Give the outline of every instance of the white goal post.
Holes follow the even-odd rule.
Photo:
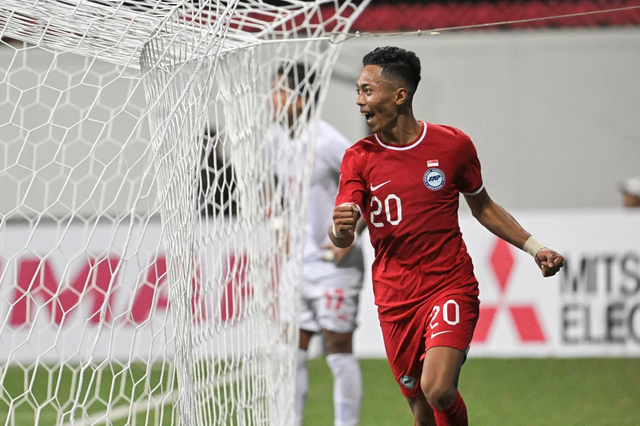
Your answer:
[[[270,137],[273,126],[283,125],[302,132],[318,116],[333,65],[337,57],[340,34],[346,33],[367,2],[336,1],[180,0],[4,0],[0,6],[0,380],[0,420],[1,425],[292,425],[298,301],[306,196],[314,146],[313,139],[287,144]],[[300,93],[304,94],[303,114],[297,116],[288,112]]]

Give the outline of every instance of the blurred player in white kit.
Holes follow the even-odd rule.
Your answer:
[[[352,144],[333,127],[323,120],[311,120],[301,134],[295,134],[294,120],[309,110],[304,107],[310,102],[315,102],[308,93],[299,93],[296,100],[287,105],[287,92],[294,90],[304,81],[312,83],[315,77],[314,73],[307,71],[304,64],[300,63],[278,69],[279,88],[273,92],[273,102],[277,113],[287,107],[286,114],[270,136],[277,138],[279,146],[294,146],[297,140],[316,136],[316,146],[311,177],[308,207],[305,228],[303,279],[301,290],[300,338],[297,362],[296,395],[296,425],[302,425],[303,410],[309,386],[307,364],[309,343],[312,335],[321,333],[324,337],[327,363],[333,375],[334,426],[358,426],[362,396],[362,381],[360,367],[353,354],[352,339],[356,326],[359,296],[362,285],[364,265],[361,247],[357,244],[347,249],[339,249],[333,245],[327,235],[326,229],[332,224],[333,202],[338,189],[339,171],[344,152]],[[363,222],[359,229],[366,227]],[[279,176],[280,180],[287,177]]]

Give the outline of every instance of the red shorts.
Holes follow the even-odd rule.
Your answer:
[[[479,301],[476,295],[453,294],[440,297],[420,307],[414,316],[402,322],[380,322],[387,356],[393,373],[405,397],[412,397],[421,394],[420,382],[423,360],[426,352],[430,347],[444,346],[466,351],[470,345],[479,315]]]

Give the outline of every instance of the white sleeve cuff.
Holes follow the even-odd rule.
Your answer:
[[[464,195],[474,196],[478,194],[484,189],[484,185],[482,184],[479,189],[471,193],[465,193],[463,192]]]

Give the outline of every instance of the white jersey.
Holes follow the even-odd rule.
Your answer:
[[[305,262],[321,260],[324,252],[322,248],[332,244],[328,236],[327,230],[332,224],[333,207],[338,189],[339,173],[342,158],[346,149],[352,144],[331,125],[323,121],[313,122],[317,127],[317,139],[309,191],[309,200],[306,223],[306,241],[304,255]]]
[[[326,247],[332,245],[327,232],[332,223],[333,208],[338,188],[340,166],[345,150],[352,145],[338,130],[328,123],[322,120],[313,120],[309,124],[305,132],[295,140],[291,138],[286,130],[280,126],[272,127],[270,136],[277,140],[276,146],[280,153],[284,153],[283,149],[290,152],[288,148],[295,147],[298,151],[302,147],[307,146],[311,137],[316,136],[315,152],[308,196],[308,204],[305,228],[304,265],[316,262],[321,262]],[[292,164],[292,158],[278,160],[279,164]],[[280,170],[278,175],[286,174],[288,170]]]
[[[286,179],[299,173],[300,159],[309,145],[312,137],[316,137],[315,151],[308,195],[308,205],[305,223],[305,230],[303,277],[301,292],[302,302],[300,313],[300,327],[307,331],[318,332],[322,329],[343,333],[355,331],[356,326],[359,292],[362,286],[364,265],[361,248],[358,242],[338,266],[331,262],[323,261],[323,256],[331,243],[327,232],[332,223],[333,208],[338,188],[340,167],[345,150],[351,146],[350,142],[330,124],[321,120],[315,120],[310,122],[305,133],[293,140],[284,128],[277,126],[271,129],[270,134],[276,153],[276,173],[280,179]],[[299,203],[299,191],[294,185],[289,187],[291,193],[284,197],[291,203]],[[338,298],[331,302],[326,298]]]

